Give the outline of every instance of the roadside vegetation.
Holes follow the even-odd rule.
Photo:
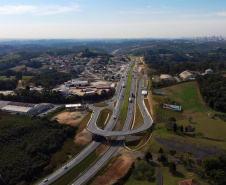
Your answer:
[[[124,100],[120,115],[119,119],[121,123],[121,129],[122,129],[126,119],[128,106],[130,93],[130,90],[132,78],[133,69],[135,64],[133,61],[133,64],[132,64],[128,78],[127,84],[126,86],[126,90],[124,98]]]

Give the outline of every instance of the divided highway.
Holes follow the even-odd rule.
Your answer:
[[[66,164],[67,168],[66,170],[64,167],[63,167],[59,169],[55,172],[47,177],[46,178],[45,180],[38,183],[38,185],[45,185],[53,183],[56,180],[65,174],[71,169],[78,164],[83,160],[98,147],[101,143],[99,142],[93,141],[92,143],[87,146],[87,147],[71,160]],[[124,97],[125,92],[125,88],[122,88],[122,84],[126,84],[128,79],[128,75],[130,71],[131,65],[132,64],[128,64],[127,68],[125,72],[127,75],[126,77],[121,79],[118,84],[116,88],[116,92],[114,96],[111,100],[105,101],[109,103],[109,108],[113,109],[114,111],[113,110],[114,115],[117,115],[113,106],[115,100],[119,100],[117,102],[116,109],[121,107],[123,102],[122,94]],[[92,125],[95,124],[98,118],[100,111],[107,107],[102,108],[98,108],[91,105],[90,108],[92,108],[94,111],[88,125]],[[112,117],[110,121],[108,124],[105,128],[105,129],[109,130],[109,131],[113,129],[116,123],[116,119],[115,121]]]

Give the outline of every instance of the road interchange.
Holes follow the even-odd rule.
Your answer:
[[[116,90],[114,97],[110,100],[104,102],[109,104],[107,107],[101,108],[90,105],[90,108],[93,109],[92,117],[87,125],[87,129],[93,133],[93,134],[102,136],[106,137],[113,136],[119,136],[107,152],[103,155],[99,161],[86,172],[76,181],[73,184],[79,185],[84,183],[94,175],[104,164],[108,160],[121,144],[125,137],[125,135],[136,133],[147,129],[152,126],[153,121],[149,113],[144,104],[143,98],[141,94],[142,86],[143,88],[144,76],[140,81],[138,89],[137,101],[143,117],[144,123],[139,127],[135,129],[130,130],[131,125],[133,121],[134,103],[128,103],[127,115],[125,123],[123,127],[122,131],[112,131],[118,121],[112,117],[109,122],[103,130],[98,128],[96,124],[99,115],[101,110],[105,108],[110,108],[113,112],[113,116],[118,119],[122,108],[126,88],[122,88],[123,84],[127,84],[131,66],[131,62],[127,68],[125,72],[125,77],[120,80],[117,85]],[[66,164],[67,170],[63,167],[58,170],[46,178],[49,180],[46,182],[43,181],[38,184],[49,184],[53,182],[62,176],[79,163],[83,160],[101,144],[101,142],[93,141],[81,152],[70,161]],[[132,94],[136,94],[136,86],[137,78],[136,71],[137,70],[133,70],[133,77],[131,83],[130,93],[130,97],[132,97]],[[117,103],[114,109],[114,103],[117,99]],[[135,65],[135,69],[137,68],[137,62]]]

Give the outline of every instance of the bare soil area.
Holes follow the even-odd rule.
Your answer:
[[[185,153],[189,151],[195,156],[199,158],[202,158],[212,156],[216,156],[223,152],[224,152],[224,150],[217,148],[213,148],[209,147],[199,146],[191,144],[184,143],[170,140],[162,138],[156,135],[155,140],[164,145],[168,148],[182,152],[186,152]]]
[[[133,161],[129,156],[120,156],[107,170],[103,175],[98,177],[92,184],[93,185],[107,185],[114,184],[117,180],[118,179],[124,176],[125,174],[129,169]]]
[[[75,111],[73,112],[63,112],[54,117],[53,119],[58,119],[56,120],[60,123],[64,123],[68,124],[72,126],[76,126],[77,125],[82,121],[85,116],[86,116],[87,112],[83,111]]]
[[[74,142],[79,145],[86,145],[92,141],[91,138],[86,137],[85,138],[84,133],[88,133],[90,132],[85,129],[83,129],[82,132],[81,132],[77,134],[76,135],[74,139]]]

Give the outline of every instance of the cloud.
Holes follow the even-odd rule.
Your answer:
[[[23,5],[18,5],[16,6],[8,5],[6,6],[1,6],[0,9],[0,15],[12,15],[25,14],[42,15],[51,15],[64,13],[71,12],[80,12],[81,10],[79,6],[78,5],[68,6],[43,6],[37,7],[39,6]]]
[[[136,14],[134,15],[141,14],[161,14],[172,13],[172,11],[171,11],[167,8],[166,7],[162,7],[162,9],[158,8],[155,8],[151,6],[147,6],[147,7],[143,9],[139,9],[126,11],[121,11],[118,13],[123,14]]]
[[[226,16],[226,12],[218,12],[217,15],[220,16]]]

